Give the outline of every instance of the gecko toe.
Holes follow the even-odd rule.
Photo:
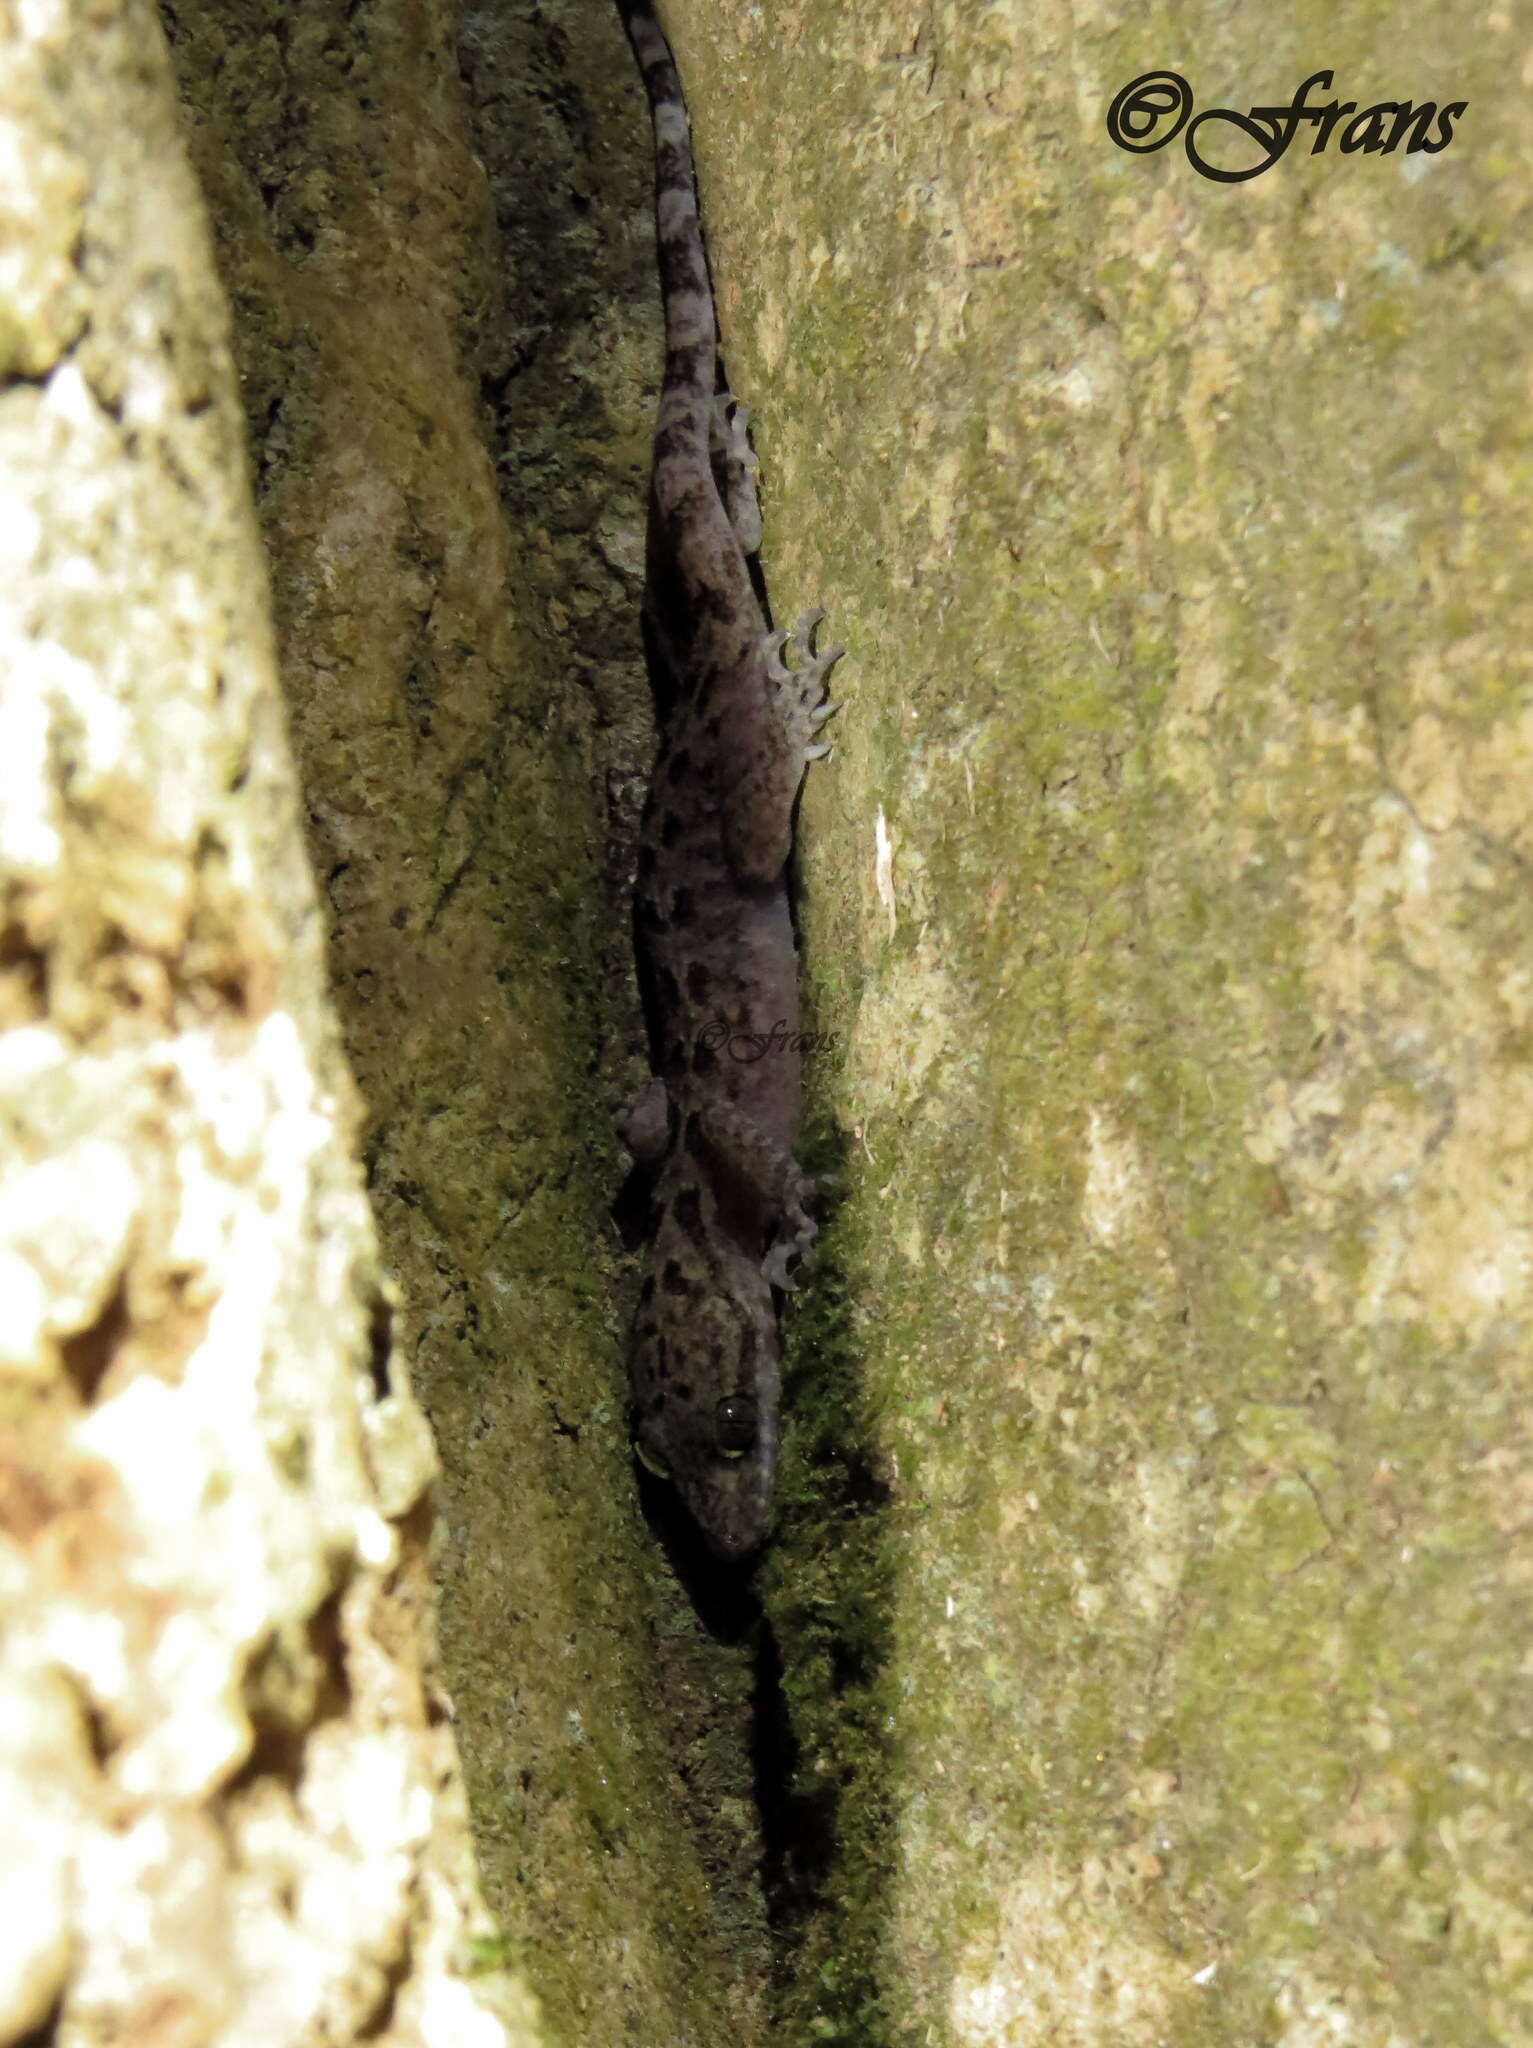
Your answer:
[[[806,663],[816,659],[813,653],[812,642],[814,631],[826,615],[823,607],[807,607],[795,621],[791,631],[792,640]]]
[[[790,1198],[786,1213],[779,1227],[781,1233],[762,1263],[763,1276],[773,1285],[787,1292],[799,1292],[799,1281],[789,1265],[807,1261],[818,1234],[818,1225],[803,1206],[803,1202],[813,1191],[816,1183],[799,1176],[796,1194]]]
[[[807,685],[812,683],[815,694],[819,694],[832,668],[845,654],[845,648],[838,645],[825,653],[815,656],[806,663],[800,672],[805,679]]]
[[[788,1292],[796,1291],[796,1283],[788,1271],[788,1261],[793,1256],[795,1248],[791,1242],[779,1242],[763,1260],[761,1270],[764,1278],[772,1285]]]
[[[748,441],[749,406],[726,391],[715,395],[714,403],[714,421],[719,440],[724,443],[730,455],[748,472],[754,475],[759,468],[759,460]]]
[[[769,679],[778,684],[785,684],[792,680],[794,672],[787,667],[783,660],[783,650],[790,637],[789,630],[783,629],[763,635],[761,646],[765,657]]]

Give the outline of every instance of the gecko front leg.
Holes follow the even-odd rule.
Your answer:
[[[827,676],[846,650],[840,644],[821,654],[812,651],[813,633],[825,613],[818,607],[803,612],[792,628],[766,634],[760,644],[772,713],[744,771],[723,795],[722,818],[725,850],[731,866],[741,881],[760,887],[771,886],[780,877],[791,846],[793,806],[808,762],[829,753],[829,743],[818,738],[821,728],[842,707],[825,701]],[[798,666],[788,667],[781,656],[790,642],[800,658]]]
[[[759,1125],[728,1101],[716,1101],[699,1111],[696,1121],[702,1136],[717,1161],[747,1192],[765,1222],[768,1241],[760,1269],[771,1285],[794,1292],[797,1284],[787,1271],[790,1260],[807,1257],[819,1228],[805,1206],[816,1184],[802,1173],[789,1150],[772,1139]]]

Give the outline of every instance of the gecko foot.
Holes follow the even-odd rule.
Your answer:
[[[664,1079],[653,1077],[643,1085],[616,1118],[618,1136],[638,1165],[654,1165],[663,1157],[669,1140],[670,1102]]]
[[[818,1230],[812,1219],[800,1211],[800,1220],[793,1235],[778,1239],[763,1261],[761,1272],[770,1284],[786,1292],[797,1292],[798,1280],[790,1270],[790,1264],[807,1259]]]
[[[776,686],[776,695],[790,743],[802,748],[805,761],[821,758],[830,752],[830,744],[817,739],[820,729],[842,706],[824,701],[826,676],[846,651],[840,644],[822,653],[813,652],[813,633],[825,615],[822,608],[813,606],[802,613],[791,628],[767,634],[763,643],[769,680]],[[782,655],[791,642],[795,665],[789,668]]]
[[[791,1263],[807,1260],[818,1233],[818,1225],[804,1205],[817,1189],[817,1182],[800,1174],[790,1188],[775,1240],[762,1264],[763,1276],[774,1286],[789,1292],[797,1291],[798,1281],[789,1269]]]
[[[759,460],[749,443],[747,433],[751,408],[725,390],[714,396],[712,436],[713,445],[723,450],[745,470],[753,474],[759,469]]]

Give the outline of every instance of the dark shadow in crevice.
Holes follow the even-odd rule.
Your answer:
[[[833,1200],[822,1199],[821,1253],[790,1323],[785,1355],[784,1509],[777,1550],[761,1574],[767,1613],[757,1640],[753,1762],[764,1849],[763,1883],[773,1941],[775,2025],[788,2039],[808,2036],[853,2048],[880,2048],[892,2038],[881,1972],[895,1861],[889,1780],[890,1706],[884,1679],[893,1643],[894,1561],[887,1532],[891,1491],[873,1456],[854,1303],[857,1281],[838,1262]],[[805,1143],[805,1170],[834,1189],[844,1185],[849,1156],[843,1132],[820,1123]],[[811,1094],[825,1099],[811,1074]]]
[[[125,1344],[133,1326],[128,1307],[126,1274],[122,1274],[90,1323],[62,1340],[59,1347],[66,1373],[83,1403],[89,1407],[95,1400],[101,1383]]]
[[[826,1879],[834,1859],[837,1799],[835,1786],[828,1784],[807,1792],[798,1790],[801,1756],[783,1687],[784,1671],[776,1634],[764,1618],[757,1642],[753,1707],[753,1780],[763,1842],[763,1887],[770,1926],[778,1930],[822,1906]]]
[[[664,1554],[674,1576],[706,1632],[715,1642],[734,1647],[745,1641],[761,1619],[761,1604],[755,1585],[755,1559],[742,1564],[722,1562],[711,1553],[675,1488],[636,1465],[640,1506],[647,1525]]]
[[[53,2048],[61,2033],[65,2003],[65,1993],[61,1991],[45,2018],[25,2034],[16,2038],[12,2048]]]

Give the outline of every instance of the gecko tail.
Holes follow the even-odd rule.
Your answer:
[[[666,340],[660,426],[695,465],[707,462],[713,417],[717,343],[714,309],[697,201],[695,169],[684,97],[672,53],[649,0],[617,0],[618,9],[638,63],[651,111],[655,148],[655,206]]]
[[[652,116],[655,157],[655,213],[665,336],[665,358],[652,465],[652,500],[682,587],[693,609],[714,614],[751,604],[745,549],[759,545],[759,529],[749,521],[755,494],[737,491],[744,532],[735,529],[712,462],[717,426],[718,330],[700,217],[690,130],[679,74],[650,0],[617,0],[618,10],[638,62]],[[750,482],[740,453],[744,425],[737,434],[725,434],[726,482]]]

